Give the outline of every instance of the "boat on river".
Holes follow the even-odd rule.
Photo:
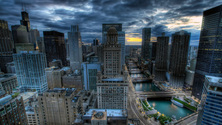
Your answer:
[[[183,103],[182,105],[181,103],[174,100],[171,100],[171,102],[177,106],[182,107],[183,107]]]

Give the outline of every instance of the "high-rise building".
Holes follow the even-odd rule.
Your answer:
[[[97,38],[93,40],[93,46],[98,46],[99,44],[99,38],[98,40]]]
[[[128,85],[127,70],[125,65],[123,65],[123,69],[121,74],[121,45],[118,41],[118,33],[115,27],[110,27],[108,31],[107,32],[107,36],[106,40],[107,40],[103,47],[104,57],[104,70],[102,75],[100,71],[99,73],[98,71],[97,86],[98,108],[111,109],[126,109],[127,107],[127,103]]]
[[[221,103],[222,87],[222,77],[218,77],[206,75],[205,77],[205,81],[203,86],[202,93],[201,102],[198,108],[199,112],[197,121],[197,125],[218,125],[222,123],[222,107]]]
[[[166,79],[165,75],[167,71],[167,67],[168,53],[169,37],[164,35],[166,34],[164,33],[162,33],[162,36],[158,37],[157,38],[157,43],[156,47],[158,51],[156,51],[155,67],[155,80],[160,81],[165,81]]]
[[[90,61],[82,63],[82,67],[83,71],[82,70],[83,75],[84,87],[85,90],[95,90],[96,92],[97,88],[96,90],[97,86],[96,88],[97,78],[97,72],[100,71],[101,71],[101,64],[98,59],[98,57],[90,57],[92,58],[96,58],[96,61],[91,61],[91,58]]]
[[[29,36],[27,31],[26,26],[20,25],[15,25],[11,26],[12,33],[14,44],[19,43],[29,43],[29,37],[27,36]]]
[[[40,34],[38,30],[36,29],[31,29],[29,32],[29,42],[34,44],[34,48],[35,50],[39,50],[38,40],[40,36]],[[41,48],[42,43],[40,46]]]
[[[12,98],[12,95],[7,95],[7,96],[0,98],[0,124],[3,125],[27,125],[27,120],[23,98],[20,96],[18,96],[14,98]]]
[[[170,56],[170,68],[169,66],[170,74],[170,86],[174,87],[175,88],[182,88],[184,84],[186,69],[188,53],[189,45],[190,41],[190,37],[191,33],[186,32],[188,31],[183,31],[177,32],[174,34],[172,34],[172,44]]]
[[[9,30],[7,21],[1,20],[0,21],[0,67],[2,71],[6,73],[7,72],[6,68],[6,64],[12,61],[13,45],[14,45],[13,42],[11,31]]]
[[[107,41],[103,48],[104,54],[104,75],[108,77],[115,77],[121,74],[121,45],[122,44],[118,43],[118,34],[117,30],[113,27],[112,27],[108,30],[107,35]]]
[[[22,20],[20,20],[21,25],[24,25],[29,33],[30,29],[30,25],[29,16],[27,12],[25,11],[23,11],[21,12]]]
[[[45,50],[47,62],[47,65],[49,65],[49,62],[53,61],[53,59],[60,59],[62,61],[63,65],[67,66],[65,65],[67,64],[66,57],[66,51],[64,37],[64,33],[62,33],[55,31],[43,31],[44,36]]]
[[[221,5],[214,8],[204,11],[203,14],[202,26],[200,35],[200,39],[198,51],[196,67],[193,85],[192,91],[192,95],[200,99],[201,99],[201,95],[203,86],[204,80],[205,75],[210,75],[215,76],[222,77],[222,41],[222,32],[221,30],[222,26],[221,22],[222,20],[221,16],[222,12],[222,5]]]
[[[41,53],[39,53],[36,51],[33,52],[17,54],[13,54],[13,58],[15,66],[18,83],[18,84],[21,88],[20,87],[21,91],[35,90],[39,92],[37,93],[41,93],[47,90],[48,88],[45,72],[46,65],[46,61],[45,54]]]
[[[47,90],[49,91],[42,93],[44,94],[39,94],[38,99],[38,101],[34,107],[35,107],[35,111],[39,117],[39,121],[40,125],[71,125],[74,120],[75,120],[78,113],[81,113],[78,111],[81,100],[80,102],[79,96],[76,96],[77,92],[75,88],[55,88],[52,90]]]
[[[157,42],[151,42],[152,44],[152,59],[151,57],[152,61],[155,61],[157,48]]]
[[[70,66],[72,70],[79,69],[81,68],[82,58],[82,45],[81,36],[80,34],[78,25],[73,25],[75,26],[71,26],[71,32],[68,33],[68,38],[69,52],[70,52],[69,54]]]
[[[122,30],[122,24],[116,23],[113,24],[103,24],[102,27],[102,42],[104,45],[107,41],[107,34],[110,27],[115,27],[117,31],[118,35],[118,43],[121,44],[121,68],[124,63],[125,65],[125,31]]]
[[[8,22],[3,20],[0,20],[0,55],[11,55],[13,52],[13,41],[11,32],[8,27]]]
[[[142,48],[141,57],[142,55],[143,59],[148,60],[149,59],[150,61],[152,56],[151,53],[152,53],[150,45],[151,37],[151,28],[143,28],[142,31]]]

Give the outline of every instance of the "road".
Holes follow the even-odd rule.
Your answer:
[[[137,118],[138,119],[139,119],[141,124],[144,125],[154,125],[157,123],[150,121],[149,121],[143,117],[136,105],[136,98],[137,98],[133,90],[131,90],[135,88],[132,88],[132,86],[130,83],[129,88],[129,93],[128,97],[129,101],[129,106],[131,110],[135,115]]]

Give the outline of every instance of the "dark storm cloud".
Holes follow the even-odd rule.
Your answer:
[[[90,42],[96,37],[101,38],[102,23],[123,23],[123,28],[126,34],[133,33],[137,33],[137,35],[130,34],[132,37],[141,36],[141,32],[142,28],[147,27],[152,27],[152,36],[159,36],[162,32],[166,32],[167,35],[171,35],[172,33],[182,29],[187,29],[192,35],[191,41],[192,40],[198,41],[199,37],[199,30],[195,29],[193,30],[194,25],[189,25],[191,19],[186,17],[201,16],[203,11],[218,5],[222,4],[221,0],[157,0],[90,0],[6,0],[0,0],[0,11],[1,19],[8,21],[9,26],[19,24],[21,17],[20,13],[22,9],[26,8],[27,12],[29,13],[31,25],[33,28],[37,27],[41,32],[45,30],[56,30],[60,32],[64,32],[66,37],[68,31],[69,33],[70,25],[79,25],[82,36],[83,42]],[[185,25],[175,27],[177,28],[172,28],[167,26],[168,24],[172,24],[176,21],[182,21]]]

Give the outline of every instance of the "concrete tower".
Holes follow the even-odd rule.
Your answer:
[[[81,36],[80,34],[78,25],[74,25],[72,26],[71,27],[71,32],[68,32],[68,38],[69,50],[70,66],[72,70],[79,69],[81,69],[82,57],[82,47]]]

